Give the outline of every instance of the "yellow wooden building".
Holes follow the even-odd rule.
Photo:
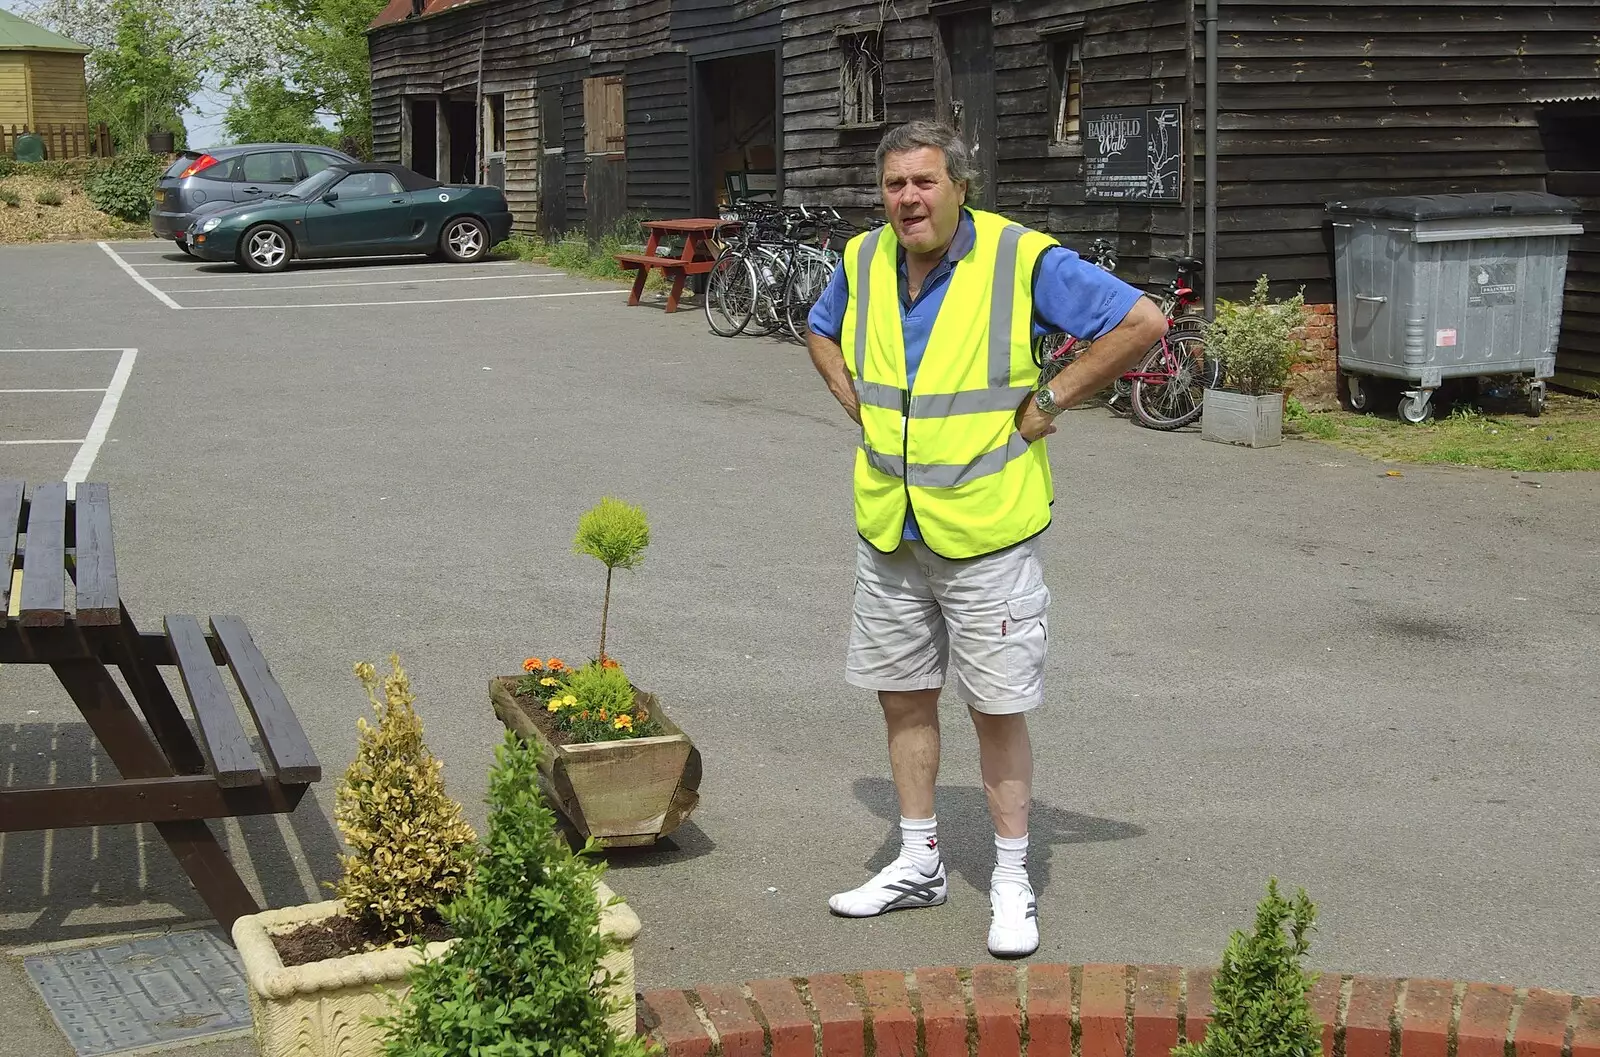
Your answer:
[[[65,37],[32,24],[0,8],[0,127],[9,133],[13,125],[36,130],[50,126],[87,127],[88,118],[84,55],[91,49]]]

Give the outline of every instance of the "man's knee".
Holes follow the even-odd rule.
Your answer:
[[[890,723],[913,722],[935,723],[937,719],[940,689],[905,691],[879,691],[878,697],[886,718]]]

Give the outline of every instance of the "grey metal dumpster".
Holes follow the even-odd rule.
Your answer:
[[[1444,379],[1532,374],[1528,412],[1537,416],[1544,404],[1544,380],[1554,375],[1569,239],[1584,230],[1572,217],[1579,212],[1578,203],[1539,191],[1389,197],[1327,203],[1334,231],[1338,360],[1352,410],[1368,411],[1381,400],[1399,395],[1398,413],[1408,422],[1419,423],[1432,416],[1431,398]]]

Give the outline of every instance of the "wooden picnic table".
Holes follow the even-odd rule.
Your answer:
[[[638,304],[651,269],[658,269],[665,275],[671,272],[673,283],[665,310],[670,313],[677,310],[680,296],[687,276],[709,273],[714,266],[718,250],[713,237],[719,229],[732,229],[739,227],[739,222],[718,218],[689,218],[645,221],[643,225],[649,233],[645,250],[642,254],[619,253],[614,256],[620,266],[637,272],[628,303],[631,307]],[[684,246],[678,258],[657,254],[663,236],[684,236]]]
[[[152,822],[218,922],[230,933],[235,919],[260,909],[204,819],[292,812],[321,773],[320,764],[286,697],[240,617],[213,615],[206,630],[194,615],[166,615],[161,632],[139,632],[119,592],[109,490],[105,483],[81,483],[71,499],[65,482],[38,483],[29,495],[23,480],[0,481],[0,653],[0,663],[49,665],[119,773],[118,779],[86,785],[0,786],[0,833]],[[261,739],[264,762],[251,746],[221,673],[229,668]],[[161,666],[176,666],[200,735],[196,737],[162,678]],[[118,669],[138,706],[137,713],[110,673]]]

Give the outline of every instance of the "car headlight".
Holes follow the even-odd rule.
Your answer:
[[[220,218],[210,218],[203,223],[201,228],[202,232],[210,232],[220,225]]]

